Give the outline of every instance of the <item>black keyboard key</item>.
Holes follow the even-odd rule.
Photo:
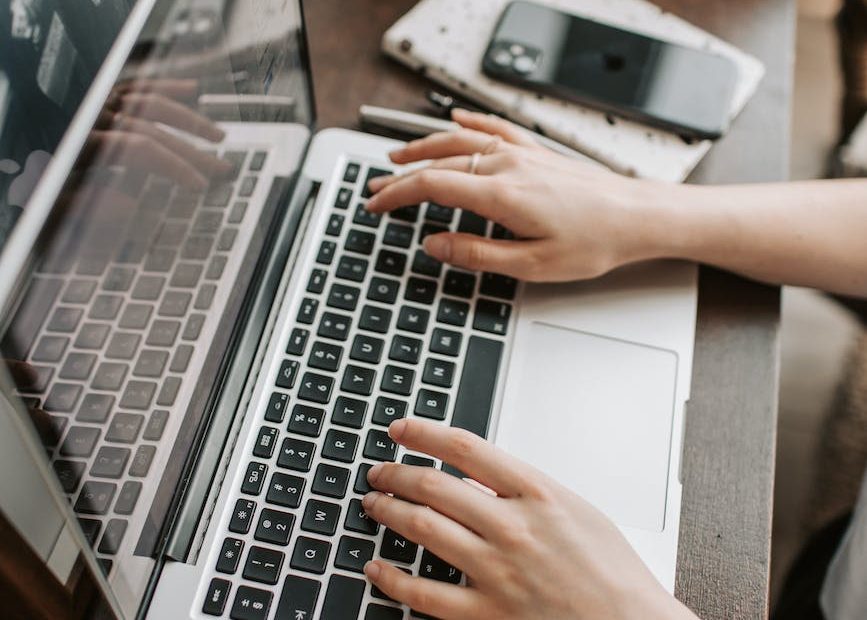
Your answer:
[[[123,474],[125,470],[131,454],[129,449],[104,446],[99,449],[91,466],[90,475],[99,478],[108,478],[119,479]]]
[[[460,232],[472,234],[480,236],[486,236],[488,221],[476,214],[469,211],[464,210],[461,214],[458,225],[458,231]]]
[[[227,537],[222,544],[221,551],[216,564],[216,571],[230,575],[236,573],[240,563],[240,559],[244,548],[244,542],[238,538]]]
[[[320,620],[344,620],[358,617],[366,585],[366,581],[335,574],[330,578],[321,614]]]
[[[256,540],[282,546],[287,546],[289,542],[294,522],[294,515],[284,512],[268,508],[264,508],[260,513],[259,520],[254,535]]]
[[[414,411],[416,415],[432,419],[441,420],[445,420],[447,415],[448,399],[448,394],[426,389],[421,389],[418,394]]]
[[[306,345],[309,338],[309,331],[299,328],[294,328],[290,336],[287,346],[286,353],[290,355],[302,356],[306,349]]]
[[[102,527],[102,522],[94,519],[88,519],[79,517],[78,521],[82,529],[85,539],[87,540],[91,547],[95,547]]]
[[[212,578],[205,596],[205,600],[201,611],[205,614],[215,616],[222,616],[225,610],[232,586],[230,582],[226,580],[217,578]]]
[[[398,608],[371,603],[369,604],[365,613],[364,620],[403,620],[403,611]]]
[[[83,311],[79,308],[67,307],[58,307],[54,312],[48,324],[47,328],[49,331],[65,333],[74,333],[83,315]],[[91,316],[96,319],[105,318],[113,319],[116,314],[117,310],[110,316]],[[111,296],[111,300],[116,300],[118,310],[122,298]],[[101,296],[105,298],[110,296]],[[96,308],[96,303],[93,307]]]
[[[469,313],[469,305],[465,302],[445,298],[440,301],[437,314],[437,321],[451,325],[462,327],[466,324]]]
[[[375,429],[371,429],[368,433],[364,450],[364,457],[370,459],[378,461],[394,461],[396,457],[397,447],[385,431]]]
[[[99,428],[73,426],[69,431],[60,449],[61,456],[78,457],[88,457],[92,454],[101,433]]]
[[[276,392],[271,395],[265,414],[265,419],[266,421],[279,423],[283,421],[290,399],[289,395],[277,392]]]
[[[147,337],[146,344],[150,346],[173,346],[179,333],[181,324],[179,321],[159,320],[155,320],[152,325]]]
[[[494,224],[491,234],[492,239],[509,240],[514,240],[515,236],[513,232],[507,229],[499,224]]]
[[[331,420],[332,424],[358,429],[363,426],[366,414],[367,402],[342,396],[337,399],[333,412]]]
[[[243,573],[243,577],[247,579],[273,585],[277,583],[284,558],[284,554],[279,551],[264,548],[256,546],[252,546],[249,552]]]
[[[246,586],[240,586],[237,591],[233,605],[229,615],[232,620],[266,620],[269,613],[273,595],[270,591],[266,591]]]
[[[341,390],[353,394],[365,396],[371,396],[376,377],[376,372],[371,369],[353,365],[346,366],[341,384]]]
[[[156,410],[151,413],[146,424],[142,435],[143,439],[151,441],[157,441],[161,438],[168,420],[169,412],[165,410]]]
[[[407,465],[419,467],[435,467],[435,461],[432,459],[411,454],[405,454],[402,458],[401,462]]]
[[[445,294],[468,299],[472,298],[474,293],[477,279],[474,274],[457,271],[449,269],[446,273],[444,281],[443,290]]]
[[[406,268],[407,258],[405,254],[388,250],[381,250],[378,255],[374,269],[378,272],[399,277],[402,276]]]
[[[350,162],[345,170],[343,180],[348,183],[354,184],[357,180],[359,176],[360,172],[360,166],[358,163]]]
[[[117,499],[114,510],[117,514],[126,515],[130,515],[134,510],[141,492],[142,487],[142,483],[138,481],[126,481],[122,487]]]
[[[350,311],[354,311],[361,295],[361,291],[359,288],[335,283],[331,288],[327,300],[327,306]]]
[[[339,346],[322,342],[315,342],[312,348],[308,363],[313,368],[332,372],[336,372],[339,368],[343,353],[343,349]]]
[[[389,359],[400,362],[410,364],[415,364],[419,361],[423,345],[421,340],[401,335],[395,335],[392,340],[389,355]]]
[[[258,181],[258,177],[254,176],[247,176],[242,180],[239,190],[239,196],[242,198],[248,198],[252,196],[255,190]]]
[[[318,300],[310,298],[305,298],[302,302],[298,312],[297,321],[300,323],[308,325],[314,323],[319,304]]]
[[[331,265],[334,259],[338,245],[334,242],[325,240],[320,246],[317,256],[316,262],[325,265]]]
[[[328,275],[326,271],[319,269],[315,269],[311,272],[306,291],[312,294],[321,294],[324,290]]]
[[[479,299],[477,302],[473,325],[474,329],[497,334],[502,335],[506,334],[511,314],[511,306],[507,304],[486,299]]]
[[[393,174],[392,170],[389,170],[372,167],[369,168],[362,192],[363,197],[367,198],[373,195],[368,186],[370,181],[375,178]]]
[[[179,377],[169,376],[163,380],[163,383],[156,401],[157,405],[167,407],[173,406],[181,385],[181,380]]]
[[[43,410],[51,412],[70,412],[75,408],[81,394],[82,390],[80,385],[65,383],[55,383],[49,392],[43,403]]]
[[[290,566],[295,569],[317,574],[324,574],[326,568],[331,547],[330,543],[322,540],[299,536],[296,541],[293,553],[290,562]],[[287,579],[302,579],[299,577],[289,576]],[[309,582],[316,585],[317,591],[319,586],[318,582]],[[280,617],[279,610],[277,617]]]
[[[361,539],[349,536],[342,536],[339,541],[338,547],[334,563],[336,567],[355,572],[362,573],[363,566],[373,558],[375,544],[372,540]]]
[[[400,285],[397,281],[376,276],[371,279],[367,297],[368,299],[388,304],[394,303],[398,296]]]
[[[363,508],[361,500],[353,498],[350,502],[345,519],[344,526],[347,530],[369,535],[377,535],[379,528],[379,524],[367,515]]]
[[[341,235],[345,220],[344,216],[335,213],[330,216],[326,227],[325,234],[329,236],[338,237]]]
[[[259,172],[263,170],[267,159],[268,153],[265,151],[256,151],[253,155],[250,162],[249,169],[254,172]]]
[[[108,521],[98,548],[99,552],[106,555],[114,555],[118,553],[128,526],[128,521],[121,519],[112,519]]]
[[[369,256],[373,251],[376,239],[376,236],[372,233],[352,228],[349,232],[344,247],[345,250]]]
[[[460,583],[462,576],[461,572],[438,557],[425,549],[422,553],[421,563],[419,570],[419,576],[449,583],[456,584]]]
[[[344,315],[329,312],[325,312],[321,319],[317,333],[321,337],[327,338],[340,341],[344,341],[348,338],[348,334],[352,323],[352,318]]]
[[[409,301],[425,304],[431,304],[435,300],[437,289],[437,281],[422,278],[412,277],[409,278],[405,292],[405,299]]]
[[[403,306],[400,311],[397,324],[398,328],[404,330],[416,333],[423,334],[426,332],[430,317],[429,311],[408,306]]]
[[[86,381],[90,375],[96,363],[96,355],[88,354],[77,352],[72,352],[67,357],[58,374],[59,378],[77,381]]]
[[[388,426],[394,421],[406,417],[407,404],[403,401],[384,397],[379,397],[376,402],[372,419],[373,423],[384,426]]]
[[[482,277],[480,288],[480,294],[511,301],[515,298],[518,283],[516,279],[506,276],[498,274],[485,273]]]
[[[414,223],[418,220],[419,212],[419,205],[412,205],[399,208],[390,213],[391,218],[410,223]]]
[[[71,494],[77,489],[86,468],[85,463],[76,461],[58,460],[53,463],[54,470],[64,492]]]
[[[241,487],[241,492],[250,495],[258,495],[261,493],[268,470],[267,465],[256,462],[249,462]]]
[[[462,341],[462,335],[461,333],[441,328],[434,328],[431,339],[430,348],[431,352],[457,357],[460,353]]]
[[[334,460],[346,463],[352,463],[355,459],[355,455],[357,451],[359,440],[358,435],[335,429],[331,429],[327,432],[322,451],[323,458]]]
[[[339,522],[341,509],[340,505],[315,499],[310,499],[307,503],[304,514],[302,518],[301,529],[310,532],[330,536],[336,532]]]
[[[352,199],[352,189],[347,187],[341,187],[338,191],[334,206],[337,209],[342,210],[346,210],[350,206]]]
[[[387,528],[384,534],[380,550],[380,554],[383,558],[407,564],[413,564],[416,558],[418,549],[418,545],[400,535],[394,531]]]
[[[451,208],[439,205],[435,203],[429,203],[426,213],[426,219],[429,220],[449,224],[452,222],[454,214],[454,210]]]
[[[367,463],[361,463],[356,474],[353,490],[356,494],[367,494],[373,490],[367,479],[367,474],[372,467],[372,465]]]
[[[295,433],[311,437],[318,437],[322,429],[324,414],[324,410],[304,405],[298,404],[293,408],[288,427],[289,431]]]
[[[230,518],[229,529],[232,532],[242,534],[249,532],[255,514],[256,506],[256,502],[246,499],[237,499],[234,509]]]
[[[432,277],[439,278],[441,274],[443,265],[441,262],[425,253],[423,250],[417,250],[414,256],[412,267],[412,272],[418,274]]]
[[[391,310],[376,306],[369,305],[365,305],[362,310],[359,322],[359,328],[365,330],[377,333],[386,333],[390,325],[392,316]]]
[[[293,509],[300,506],[306,479],[299,477],[290,475],[279,472],[275,472],[272,476],[266,497],[266,501],[269,503]]]
[[[273,454],[277,440],[279,436],[279,430],[273,427],[265,426],[260,428],[253,450],[253,456],[258,458],[269,459]]]
[[[307,372],[302,377],[298,393],[298,398],[304,400],[326,405],[330,401],[334,383],[334,379],[330,377],[311,372]]]
[[[310,471],[315,450],[315,444],[294,438],[285,438],[282,444],[277,463],[278,467],[304,472]]]
[[[103,423],[107,420],[115,402],[115,397],[107,394],[98,394],[92,393],[86,395],[82,401],[75,419],[82,422]]]
[[[468,430],[483,438],[487,436],[501,358],[504,346],[502,342],[473,335],[469,340],[468,347],[450,426]],[[444,465],[443,470],[462,477],[461,472],[450,466]]]
[[[141,340],[141,336],[137,334],[119,332],[112,335],[106,353],[106,357],[113,359],[131,360],[133,358]],[[100,377],[100,369],[103,369],[101,364],[97,372],[97,377]]]
[[[422,377],[422,381],[427,384],[445,388],[451,387],[454,381],[456,367],[454,363],[434,358],[431,358],[426,361]]]
[[[38,362],[59,362],[63,356],[69,343],[69,338],[60,336],[43,336],[39,341],[32,355],[32,360]]]
[[[292,389],[295,384],[300,366],[298,361],[290,360],[284,360],[277,375],[276,384],[279,387],[286,389]]]
[[[414,230],[410,227],[395,223],[389,223],[386,228],[383,238],[383,244],[389,246],[397,247],[407,249],[411,246],[414,235]]]
[[[382,218],[381,214],[377,214],[367,211],[364,204],[357,204],[353,218],[354,224],[371,228],[378,228]]]
[[[350,470],[325,463],[320,463],[317,468],[312,485],[312,492],[316,494],[339,499],[345,496],[348,485],[350,474]]]
[[[275,620],[312,620],[315,610],[321,585],[319,582],[292,575],[288,575],[285,579],[279,603],[276,611]]]
[[[75,347],[80,349],[93,350],[98,350],[102,348],[109,335],[110,327],[105,324],[86,323],[82,327],[75,341]],[[33,358],[36,361],[59,361],[59,356],[52,360],[47,359],[39,360],[36,355],[40,351],[38,346]],[[40,341],[40,345],[51,336],[47,336]],[[67,340],[62,338],[54,337],[54,339]]]
[[[412,390],[415,373],[412,369],[389,365],[384,368],[381,384],[381,389],[386,392],[407,396],[411,394]]]
[[[421,245],[426,237],[433,235],[442,233],[449,232],[449,228],[435,224],[425,223],[421,228],[419,235],[419,244]]]
[[[384,342],[381,339],[361,334],[354,338],[350,354],[351,359],[377,365],[381,359],[384,346]]]
[[[119,412],[113,418],[106,433],[106,441],[131,444],[135,442],[144,423],[144,415]]]
[[[46,319],[51,312],[63,286],[63,280],[59,279],[33,278],[29,284],[25,294],[11,322],[15,327],[7,333],[2,342],[3,353],[10,358],[22,360],[26,359]]]
[[[82,514],[90,514],[97,515],[106,514],[111,504],[117,489],[116,485],[112,483],[91,481],[86,481],[83,485],[74,508],[75,512]]]

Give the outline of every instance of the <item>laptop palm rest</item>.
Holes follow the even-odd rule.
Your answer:
[[[619,525],[653,531],[662,531],[664,527],[678,358],[674,352],[536,322],[529,326],[529,336],[521,350],[521,365],[514,377],[519,386],[511,392],[518,398],[503,409],[496,442],[502,447],[550,475],[600,509]]]

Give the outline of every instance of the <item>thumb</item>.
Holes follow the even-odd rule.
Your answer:
[[[532,247],[536,242],[487,239],[476,235],[464,233],[440,233],[426,237],[423,244],[425,252],[433,258],[456,267],[472,271],[481,271],[498,273],[521,279],[532,279],[536,264],[535,253]]]

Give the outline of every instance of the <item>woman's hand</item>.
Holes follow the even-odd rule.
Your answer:
[[[420,545],[466,574],[467,588],[431,579],[410,576],[384,561],[375,559],[365,567],[366,576],[386,594],[420,612],[441,618],[558,619],[696,618],[664,591],[614,525],[590,505],[554,481],[469,432],[414,420],[402,420],[392,423],[388,433],[398,443],[450,463],[497,495],[435,469],[387,463],[375,466],[368,474],[369,483],[379,491],[364,496],[363,507],[370,517]]]
[[[433,159],[430,166],[403,176],[375,178],[369,185],[376,194],[367,205],[370,212],[381,213],[429,200],[445,206],[466,209],[504,226],[515,234],[518,240],[494,240],[461,233],[445,233],[429,236],[424,243],[426,252],[439,260],[465,269],[497,272],[532,281],[565,281],[595,277],[625,264],[664,255],[658,240],[666,238],[666,208],[679,200],[674,194],[685,191],[680,186],[621,177],[604,169],[570,159],[542,147],[517,126],[496,117],[456,110],[453,117],[465,128],[453,133],[440,133],[412,142],[390,155],[397,165]],[[470,174],[473,153],[482,153],[475,175]]]

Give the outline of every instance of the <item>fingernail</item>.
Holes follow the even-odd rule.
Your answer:
[[[373,491],[366,494],[362,499],[362,505],[368,510],[373,507],[376,502],[381,495],[381,493]]]
[[[367,478],[369,483],[374,484],[378,478],[382,470],[383,466],[382,464],[377,464],[368,471]]]
[[[388,429],[388,433],[391,438],[398,441],[404,433],[406,428],[407,423],[406,420],[398,420],[391,423]]]
[[[365,210],[371,212],[375,212],[378,202],[375,195],[369,199],[367,203],[364,207]]]
[[[379,565],[369,560],[365,565],[363,569],[365,574],[368,578],[372,580],[376,580],[380,576],[381,570]]]
[[[450,262],[452,253],[452,244],[450,239],[442,234],[428,236],[425,240],[423,245],[426,253],[431,256],[443,262]]]

